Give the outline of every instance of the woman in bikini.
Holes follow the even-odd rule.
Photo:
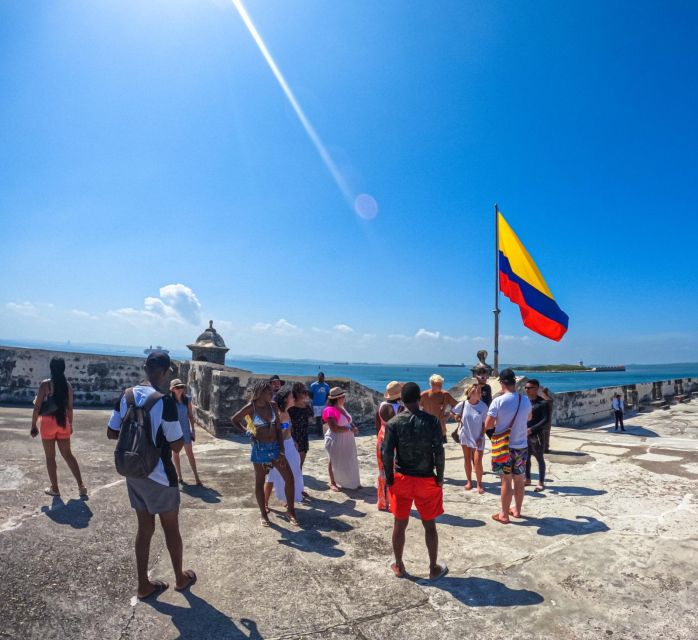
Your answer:
[[[279,410],[280,426],[283,432],[284,453],[294,479],[294,496],[295,502],[302,503],[304,487],[301,466],[301,457],[296,443],[293,438],[290,420],[290,412],[294,405],[294,398],[291,385],[286,384],[276,393],[276,404]],[[265,485],[265,510],[269,513],[269,499],[273,488],[277,499],[283,503],[285,496],[285,481],[278,469],[273,469],[269,472]]]
[[[73,432],[73,391],[65,376],[65,362],[63,358],[55,357],[50,362],[51,377],[41,382],[35,399],[30,434],[32,438],[40,434],[44,450],[50,485],[44,490],[47,495],[56,497],[60,495],[57,478],[56,445],[76,480],[81,498],[87,496],[87,491],[82,479],[78,463],[70,448],[70,439]],[[40,428],[36,425],[40,416]]]
[[[294,503],[294,477],[284,454],[284,432],[281,428],[278,408],[272,401],[272,386],[268,380],[260,380],[253,385],[251,401],[230,418],[233,426],[240,431],[247,431],[252,437],[251,459],[255,472],[255,494],[261,514],[261,524],[268,527],[270,524],[265,505],[264,488],[266,474],[272,468],[277,469],[285,483],[285,495],[287,503],[287,518],[292,525],[297,525]]]

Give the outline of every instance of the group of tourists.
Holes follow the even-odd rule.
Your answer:
[[[544,491],[546,434],[550,427],[550,398],[535,379],[526,382],[524,395],[517,394],[515,373],[507,368],[498,376],[502,391],[493,396],[486,370],[476,370],[476,381],[466,388],[462,402],[443,389],[443,378],[435,373],[423,393],[415,382],[389,382],[383,400],[376,412],[377,506],[394,514],[392,572],[399,578],[407,574],[402,558],[409,516],[414,503],[422,521],[429,558],[429,577],[435,579],[447,572],[446,564],[438,562],[438,537],[435,520],[443,511],[443,490],[447,423],[454,419],[458,425],[451,435],[463,449],[466,490],[483,494],[483,457],[486,437],[492,441],[492,471],[500,477],[500,510],[491,517],[502,525],[520,517],[525,485],[530,483],[530,457],[537,459],[539,471],[536,491]],[[169,587],[166,583],[148,578],[148,561],[156,514],[160,519],[174,571],[177,591],[188,589],[197,580],[195,572],[183,569],[181,538],[178,519],[180,500],[179,484],[184,484],[180,453],[184,449],[197,485],[202,485],[192,446],[196,437],[192,402],[181,379],[170,380],[171,362],[167,352],[153,350],[145,360],[145,380],[121,394],[108,421],[107,438],[118,441],[115,452],[116,470],[126,477],[127,492],[138,521],[135,547],[139,599],[149,598]],[[321,372],[308,388],[302,382],[287,383],[276,376],[253,383],[249,402],[231,417],[234,429],[251,437],[251,458],[261,525],[268,528],[272,492],[283,504],[288,522],[297,527],[296,505],[310,499],[303,482],[303,466],[308,452],[311,417],[318,435],[323,434],[330,491],[359,489],[361,485],[356,439],[358,428],[345,406],[348,392],[339,387],[330,388]],[[65,376],[65,361],[55,357],[50,364],[51,377],[40,384],[35,403],[30,434],[42,438],[50,484],[45,491],[52,496],[59,496],[55,456],[56,445],[74,475],[81,497],[88,497],[77,461],[70,450],[73,412],[73,391]]]

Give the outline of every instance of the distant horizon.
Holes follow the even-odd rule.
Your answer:
[[[75,342],[71,340],[64,342],[40,340],[21,340],[5,338],[0,338],[0,347],[21,348],[73,353],[82,353],[98,355],[121,355],[133,357],[145,356],[143,350],[156,345],[138,346],[102,342],[88,343]],[[259,354],[242,354],[229,352],[226,356],[226,360],[236,360],[260,362],[266,361],[315,364],[342,365],[346,363],[350,365],[383,366],[438,366],[437,362],[416,361],[402,362],[333,360],[268,356]],[[609,366],[622,365],[627,367],[640,366],[682,366],[698,364],[697,361],[642,362],[640,361],[626,363],[606,362],[585,362],[583,366]],[[515,368],[517,366],[528,366],[576,365],[580,362],[542,362],[538,361],[527,363],[518,361],[514,363],[504,361],[500,364]],[[177,348],[169,348],[165,345],[160,345],[177,359],[190,359],[185,349]],[[90,348],[107,348],[113,350],[109,353],[104,353],[85,351]],[[465,364],[465,369],[471,368],[476,362],[460,361]],[[460,362],[444,363],[448,366],[456,365],[460,369]],[[491,355],[488,351],[488,364],[492,364]],[[71,347],[80,348],[82,351],[72,351]],[[181,353],[183,357],[176,355]]]

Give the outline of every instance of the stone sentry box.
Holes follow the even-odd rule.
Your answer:
[[[229,418],[249,401],[253,384],[259,380],[269,379],[270,375],[254,373],[247,370],[233,368],[207,362],[193,361],[179,362],[179,376],[186,385],[191,395],[195,422],[217,437],[234,433]],[[331,387],[338,386],[347,391],[346,409],[353,415],[356,424],[367,429],[372,426],[375,412],[382,399],[382,395],[350,379],[330,379],[326,380]],[[297,381],[309,385],[316,378],[293,376],[284,376],[286,381],[292,383]]]

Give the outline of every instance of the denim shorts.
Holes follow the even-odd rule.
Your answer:
[[[280,454],[280,446],[278,441],[268,442],[261,442],[254,440],[252,444],[251,457],[251,462],[258,464],[267,464],[276,460]]]

